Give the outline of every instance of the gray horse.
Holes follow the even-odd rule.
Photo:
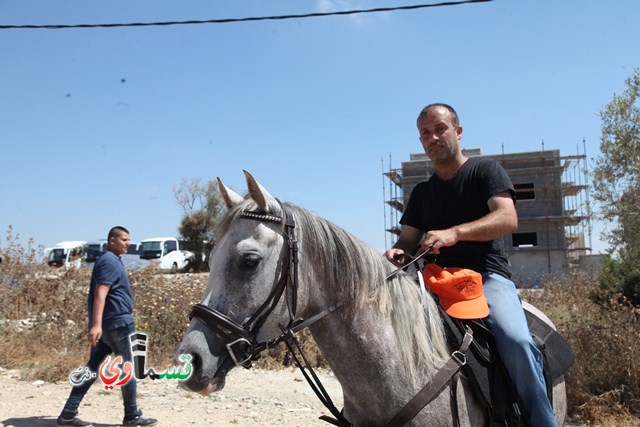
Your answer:
[[[280,342],[285,334],[307,326],[343,389],[343,417],[355,426],[383,426],[431,380],[450,357],[436,303],[427,293],[421,291],[411,276],[401,273],[386,279],[394,267],[372,248],[342,229],[302,208],[275,199],[245,170],[249,194],[244,198],[229,189],[219,180],[221,192],[228,209],[216,232],[216,245],[210,257],[210,273],[203,300],[193,308],[191,323],[176,351],[176,360],[180,354],[192,354],[193,374],[181,386],[205,394],[223,389],[227,372],[236,366],[248,367],[259,352]],[[458,419],[461,426],[483,426],[488,424],[487,414],[465,382],[457,379],[455,387],[450,382],[406,425],[415,426],[452,426]],[[564,423],[566,404],[564,383],[561,379],[553,387],[554,406],[559,426]]]

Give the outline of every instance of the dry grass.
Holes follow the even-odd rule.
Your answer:
[[[640,411],[640,354],[636,351],[640,337],[640,308],[624,303],[615,298],[605,305],[594,304],[589,297],[599,288],[595,277],[577,275],[563,281],[547,284],[544,291],[525,291],[523,297],[542,310],[552,319],[563,336],[569,341],[576,356],[576,362],[569,370],[566,377],[570,414],[573,420],[597,425],[638,426]]]
[[[566,375],[570,416],[574,422],[601,425],[640,426],[640,378],[638,374],[640,356],[635,350],[640,338],[640,309],[624,303],[612,302],[605,307],[594,304],[588,297],[598,286],[594,277],[576,276],[564,281],[546,285],[545,291],[526,291],[524,297],[548,314],[571,344],[576,354],[576,362]],[[87,362],[89,346],[86,340],[86,301],[90,272],[86,270],[55,270],[34,261],[36,250],[26,250],[15,244],[9,234],[6,247],[1,252],[4,261],[0,265],[0,366],[20,370],[25,379],[63,380],[73,370]],[[135,298],[136,329],[149,334],[149,365],[161,368],[170,366],[173,353],[187,326],[189,308],[202,297],[206,281],[206,274],[163,275],[153,271],[142,271],[130,274]],[[262,368],[276,368],[294,363],[282,344],[257,362]],[[300,340],[308,359],[316,366],[324,366],[325,362],[308,333],[302,333]]]

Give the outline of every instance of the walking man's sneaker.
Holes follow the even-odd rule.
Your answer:
[[[56,426],[59,427],[93,427],[93,423],[83,421],[76,417],[75,417],[68,419],[63,418],[62,416],[63,415],[59,416],[56,422]]]
[[[139,410],[137,415],[133,417],[125,417],[123,421],[123,426],[152,426],[157,424],[157,420],[149,417],[145,417]]]

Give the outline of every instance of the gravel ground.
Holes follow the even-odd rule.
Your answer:
[[[143,380],[138,383],[138,403],[144,414],[158,419],[161,426],[331,426],[317,418],[321,415],[330,414],[318,399],[299,371],[288,369],[278,371],[234,369],[227,378],[226,386],[222,391],[205,397],[179,389],[173,380]],[[0,369],[0,427],[52,427],[68,396],[71,386],[69,382],[49,383],[41,381],[20,381],[18,371]],[[92,422],[96,427],[119,426],[123,415],[121,394],[119,390],[105,391],[99,380],[91,388],[81,404],[79,418]],[[330,372],[317,373],[337,407],[342,407],[342,394],[339,384]]]
[[[138,403],[144,414],[159,419],[158,426],[203,426],[212,427],[231,426],[235,427],[258,426],[327,427],[332,425],[317,418],[331,413],[320,402],[302,375],[298,370],[288,368],[283,370],[235,369],[228,375],[225,388],[221,391],[206,397],[180,389],[173,380],[143,380],[138,383]],[[50,383],[42,381],[21,381],[18,370],[8,370],[0,367],[0,427],[53,427],[70,391],[71,386],[69,382]],[[123,416],[121,394],[119,390],[106,391],[98,380],[84,398],[80,407],[79,418],[93,423],[95,427],[119,426]],[[331,372],[321,369],[317,374],[337,407],[342,408],[342,392],[338,382]],[[565,427],[587,427],[583,425],[569,424]]]

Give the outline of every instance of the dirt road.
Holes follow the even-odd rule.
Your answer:
[[[306,426],[331,426],[317,417],[329,413],[319,401],[300,372],[292,369],[278,371],[234,369],[228,376],[226,386],[221,392],[205,397],[179,389],[173,380],[143,380],[138,383],[138,402],[144,413],[159,420],[158,426]],[[19,371],[0,369],[0,427],[53,427],[70,391],[70,382],[50,383],[39,381],[19,381]],[[106,391],[98,380],[88,392],[80,407],[80,418],[93,423],[96,427],[119,426],[123,415],[121,394],[119,390]],[[341,408],[342,396],[338,381],[329,373],[322,371],[319,375],[337,407]]]

